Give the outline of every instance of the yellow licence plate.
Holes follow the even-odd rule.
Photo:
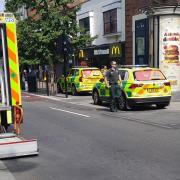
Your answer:
[[[155,93],[159,92],[159,88],[150,88],[146,89],[148,93]]]

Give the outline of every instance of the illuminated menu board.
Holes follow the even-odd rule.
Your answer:
[[[162,71],[170,81],[172,86],[172,90],[176,91],[180,91],[180,16],[170,15],[168,16],[162,16],[160,19],[160,39],[159,58],[159,64],[160,68]]]

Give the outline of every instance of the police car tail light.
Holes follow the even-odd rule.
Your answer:
[[[166,86],[170,86],[170,82],[165,82],[164,85]]]
[[[128,88],[133,89],[134,89],[138,87],[142,87],[144,85],[142,84],[130,84],[132,85]]]

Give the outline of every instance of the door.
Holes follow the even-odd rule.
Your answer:
[[[7,47],[5,35],[5,26],[2,24],[0,24],[0,101],[2,105],[3,106],[7,106],[5,105],[9,106],[9,95],[8,86],[9,82],[8,84],[7,67]]]
[[[149,63],[149,20],[147,19],[140,19],[142,20],[137,20],[135,23],[135,64],[138,65],[148,65]]]

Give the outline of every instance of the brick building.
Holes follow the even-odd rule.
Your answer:
[[[163,6],[171,4],[172,5],[176,5],[174,4],[180,3],[180,0],[141,0],[135,1],[129,0],[125,0],[125,20],[126,38],[126,50],[125,54],[126,58],[126,64],[132,64],[133,60],[133,31],[132,33],[133,27],[133,16],[140,14],[139,9],[143,7]]]
[[[141,0],[137,1],[127,0],[125,2],[125,31],[126,35],[125,42],[126,50],[125,54],[126,60],[126,64],[133,64],[140,65],[145,64],[149,65],[153,67],[159,67],[163,71],[167,78],[171,80],[172,89],[175,91],[180,91],[180,0]]]

